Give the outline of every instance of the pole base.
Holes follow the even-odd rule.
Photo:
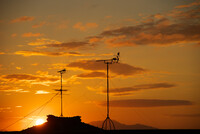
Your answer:
[[[115,130],[115,127],[113,121],[109,118],[111,117],[107,117],[104,121],[102,125],[102,129],[107,130]]]

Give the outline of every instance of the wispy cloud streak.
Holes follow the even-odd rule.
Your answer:
[[[140,108],[145,107],[156,107],[173,106],[188,106],[193,105],[193,102],[186,100],[169,100],[153,99],[131,99],[127,100],[111,100],[110,102],[110,106],[113,107],[130,107],[135,108],[133,107],[137,108],[142,107]],[[96,104],[103,106],[106,106],[106,102],[100,102]]]
[[[143,90],[156,89],[162,89],[171,88],[176,86],[175,84],[165,83],[155,83],[151,84],[147,84],[137,85],[130,87],[113,88],[112,89],[111,88],[109,92],[114,95],[116,96],[129,95],[133,94],[134,92]],[[106,90],[101,91],[104,93],[106,93]]]
[[[143,73],[147,71],[147,70],[140,67],[136,67],[128,64],[122,63],[118,63],[120,64],[114,64],[110,66],[110,71],[115,74],[118,75],[127,76],[131,76],[131,75]],[[67,66],[71,68],[76,68],[84,70],[95,71],[105,71],[106,69],[106,65],[100,62],[96,62],[95,60],[84,60],[80,61],[74,62],[68,64]]]

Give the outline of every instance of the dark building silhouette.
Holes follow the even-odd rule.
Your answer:
[[[68,117],[57,117],[53,115],[48,115],[47,122],[41,125],[35,126],[32,127],[21,131],[20,133],[25,134],[57,134],[61,133],[72,134],[99,134],[103,133],[103,130],[101,128],[95,127],[91,125],[87,124],[83,122],[81,122],[81,118],[80,116]]]

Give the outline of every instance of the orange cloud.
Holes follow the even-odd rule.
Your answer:
[[[110,106],[113,107],[122,107],[126,108],[126,107],[130,108],[134,108],[135,106],[135,108],[150,107],[156,107],[173,106],[189,106],[194,104],[190,101],[186,100],[169,100],[153,99],[130,99],[128,100],[111,100],[110,102]],[[106,102],[104,101],[102,102],[97,102],[98,105],[102,106],[106,106]]]
[[[174,7],[177,8],[188,8],[193,6],[197,6],[200,5],[200,1],[198,1],[185,5],[181,5]]]
[[[161,19],[165,18],[164,15],[160,14],[156,14],[153,16],[157,19]]]
[[[21,70],[23,68],[19,67],[16,67],[17,70]]]
[[[144,68],[137,67],[123,63],[118,63],[120,64],[114,64],[110,65],[110,71],[113,73],[117,75],[130,76],[137,74],[143,73],[147,71],[148,70],[142,69]],[[81,61],[73,62],[67,65],[68,67],[81,69],[85,70],[94,71],[106,71],[106,65],[102,62],[97,62],[94,60],[83,60]]]
[[[5,81],[8,82],[17,83],[22,82],[26,82],[32,84],[38,84],[42,85],[49,86],[49,84],[56,83],[59,81],[59,78],[54,76],[48,75],[42,76],[38,75],[26,74],[10,74],[8,75],[1,75],[0,79]]]
[[[0,91],[7,92],[18,92],[23,93],[30,92],[27,90],[19,89],[16,87],[12,85],[13,86],[4,85],[0,85]]]
[[[28,45],[35,46],[41,46],[36,48],[40,49],[43,48],[48,48],[52,49],[51,48],[60,50],[64,51],[62,50],[72,50],[83,49],[87,49],[95,47],[96,44],[91,43],[86,40],[87,41],[76,41],[62,42],[55,40],[44,38],[40,38],[42,39],[37,39],[34,41],[28,43]],[[94,39],[93,42],[95,42]]]
[[[49,94],[49,92],[41,90],[38,90],[38,92],[37,90],[35,94]]]
[[[76,23],[73,27],[76,29],[78,29],[82,31],[85,31],[89,29],[98,27],[98,24],[94,23],[86,23],[85,25],[80,22]]]
[[[49,68],[47,69],[54,69],[59,70],[60,68],[60,70],[66,67],[66,64],[60,63],[56,63],[54,64],[49,64]]]
[[[22,37],[36,37],[43,36],[43,34],[39,33],[34,33],[28,32],[30,33],[26,33],[22,34]]]
[[[14,53],[18,55],[29,56],[84,56],[84,55],[77,52],[51,52],[45,51],[47,52],[32,51],[18,51]]]
[[[34,66],[37,66],[39,64],[37,63],[34,63],[30,65]]]
[[[14,87],[13,87],[6,85],[0,85],[0,91],[3,91],[14,90]]]
[[[26,16],[22,16],[22,17],[14,19],[15,20],[11,20],[11,23],[23,22],[27,21],[31,21],[35,19],[34,17]]]
[[[28,45],[35,46],[42,45],[55,44],[60,44],[62,43],[56,40],[49,39],[45,38],[40,38],[42,39],[36,39],[35,41],[28,43]]]
[[[10,81],[26,80],[29,81],[30,79],[30,81],[34,80],[43,81],[56,81],[60,79],[53,77],[38,76],[29,74],[11,74],[9,75],[3,75],[2,78],[5,79],[9,80]]]
[[[96,43],[101,41],[101,38],[99,37],[89,37],[89,43]]]
[[[16,37],[18,35],[15,33],[10,36],[12,37]]]
[[[6,54],[4,52],[0,52],[0,55]]]
[[[42,21],[44,22],[40,22],[39,24],[32,25],[32,28],[36,28],[44,26],[46,23],[47,22]]]

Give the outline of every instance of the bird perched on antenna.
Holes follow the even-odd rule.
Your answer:
[[[119,60],[120,52],[118,52],[115,58],[111,59],[114,61],[115,61],[117,64]]]
[[[117,55],[114,56],[117,56],[111,59],[103,60],[96,60],[97,62],[101,61],[105,61],[103,62],[107,64],[108,62],[108,64],[117,63],[119,62],[120,52],[118,52]]]
[[[56,72],[60,73],[65,73],[66,71],[66,69],[64,69]]]

